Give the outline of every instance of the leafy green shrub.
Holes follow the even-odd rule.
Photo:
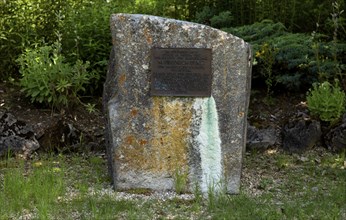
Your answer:
[[[59,43],[56,43],[52,46],[45,46],[32,49],[27,49],[17,60],[20,66],[20,72],[22,77],[20,81],[22,91],[26,93],[26,96],[31,97],[31,102],[36,102],[43,103],[56,108],[66,107],[70,104],[76,103],[79,99],[78,92],[84,91],[87,84],[90,83],[91,79],[97,78],[97,76],[91,72],[88,72],[89,62],[84,63],[79,60],[72,66],[65,62],[65,58],[60,53],[61,47]]]
[[[103,0],[85,1],[79,2],[74,2],[71,7],[66,9],[66,14],[61,27],[62,39],[62,52],[68,62],[75,63],[77,60],[90,61],[90,68],[94,70],[98,74],[101,81],[95,80],[88,88],[89,93],[93,94],[96,89],[101,90],[103,81],[104,80],[111,47],[111,38],[109,26],[109,18],[111,14],[119,10],[114,1],[106,2]],[[74,12],[78,9],[78,13]]]
[[[44,42],[53,43],[56,39],[55,31],[58,29],[59,22],[56,18],[56,14],[65,10],[72,0],[59,0],[55,1],[47,0],[37,0],[33,1],[27,0],[12,0],[10,1],[0,1],[0,61],[0,79],[5,79],[6,77],[13,76],[18,72],[18,66],[15,61],[21,53],[23,53],[26,48],[36,44],[41,44]]]
[[[15,60],[27,49],[35,46],[50,45],[58,40],[57,32],[61,33],[62,54],[68,63],[76,63],[78,59],[85,62],[90,61],[90,68],[94,70],[99,76],[99,80],[95,80],[87,86],[86,92],[91,95],[97,87],[97,92],[101,93],[103,80],[105,75],[111,46],[111,37],[109,27],[109,18],[112,13],[125,12],[132,10],[134,6],[128,1],[82,0],[77,1],[71,0],[13,0],[9,1],[0,1],[0,80],[8,78],[9,76],[16,77],[19,69],[18,62]]]
[[[320,84],[314,84],[312,89],[310,89],[307,95],[307,102],[308,108],[312,115],[318,116],[322,121],[326,121],[332,123],[340,119],[345,111],[345,102],[346,104],[345,96],[346,98],[345,92],[341,90],[338,84],[334,86],[327,81]]]

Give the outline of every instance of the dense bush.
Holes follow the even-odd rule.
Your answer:
[[[66,62],[73,64],[80,60],[85,62],[90,61],[90,67],[100,76],[98,80],[86,88],[86,93],[92,94],[97,88],[97,94],[100,94],[102,81],[106,72],[106,67],[111,45],[111,37],[109,29],[109,18],[111,14],[121,11],[131,10],[126,8],[129,5],[118,1],[92,0],[82,0],[78,1],[70,0],[59,0],[55,1],[47,0],[39,0],[35,1],[27,0],[14,0],[10,1],[0,1],[0,10],[3,14],[0,18],[0,80],[8,78],[10,76],[17,77],[19,67],[15,60],[28,48],[43,46],[47,44],[52,44],[59,39],[62,44],[61,54],[66,57]]]
[[[26,96],[30,97],[32,102],[39,102],[60,109],[79,101],[79,97],[78,93],[85,90],[85,86],[90,83],[91,80],[98,77],[91,72],[88,72],[89,62],[85,63],[79,60],[72,66],[65,62],[65,58],[59,52],[61,48],[60,43],[56,43],[52,46],[43,46],[31,50],[27,49],[17,60],[20,66],[20,73],[22,77],[20,83],[23,92],[25,92]]]
[[[61,30],[62,36],[62,52],[68,62],[74,63],[78,60],[89,61],[91,69],[93,69],[99,76],[100,80],[92,83],[88,88],[88,94],[95,94],[95,89],[97,94],[101,94],[103,80],[105,76],[111,45],[111,38],[109,24],[109,19],[111,14],[117,11],[118,8],[113,4],[101,0],[93,1],[74,2],[71,7],[66,9],[66,15],[61,22],[62,22]],[[78,13],[74,12],[78,9]]]
[[[57,0],[58,1],[42,0],[33,1],[25,0],[13,0],[11,1],[0,1],[0,13],[1,11],[0,21],[0,79],[3,79],[17,73],[18,67],[15,61],[22,52],[28,47],[30,47],[35,44],[40,44],[43,42],[52,42],[56,39],[55,32],[58,27],[58,23],[55,14],[65,8],[69,1]]]
[[[253,23],[255,24],[250,25],[246,25],[241,27],[233,28],[223,28],[224,31],[228,32],[240,37],[246,41],[246,42],[250,42],[253,46],[255,51],[258,51],[260,45],[271,40],[273,38],[281,36],[287,34],[287,31],[285,26],[281,23],[274,23],[273,21],[269,20],[262,20],[264,21]]]
[[[263,74],[268,66],[268,56],[263,51],[263,45],[270,45],[271,48],[275,48],[275,61],[271,64],[272,68],[271,79],[271,85],[283,86],[288,89],[295,90],[305,89],[311,86],[312,83],[323,80],[334,80],[334,78],[340,78],[340,81],[344,76],[345,70],[346,44],[337,42],[325,42],[322,34],[312,36],[307,34],[297,33],[296,34],[287,32],[285,27],[280,23],[275,23],[269,20],[265,20],[260,23],[256,23],[252,25],[235,28],[228,28],[224,30],[242,38],[246,41],[252,44],[255,56],[255,62],[253,74],[255,79],[262,78],[264,82],[268,79],[268,75]]]

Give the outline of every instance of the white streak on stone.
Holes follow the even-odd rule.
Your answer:
[[[222,174],[221,155],[221,141],[218,123],[218,116],[215,101],[213,97],[208,98],[200,98],[195,100],[194,107],[196,112],[201,111],[201,123],[198,136],[197,137],[197,141],[199,145],[199,149],[201,158],[201,163],[202,173],[200,186],[203,193],[207,193],[210,186],[214,190],[219,191],[221,187]]]

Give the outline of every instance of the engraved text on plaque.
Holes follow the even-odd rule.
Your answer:
[[[198,96],[202,97],[205,96],[209,97],[211,94],[212,70],[211,72],[212,51],[211,49],[203,48],[153,48],[151,52],[151,96]]]

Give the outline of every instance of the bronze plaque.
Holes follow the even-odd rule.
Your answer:
[[[212,70],[211,72],[212,54],[212,50],[205,48],[153,48],[151,51],[151,96],[192,96],[207,97],[211,96]]]

